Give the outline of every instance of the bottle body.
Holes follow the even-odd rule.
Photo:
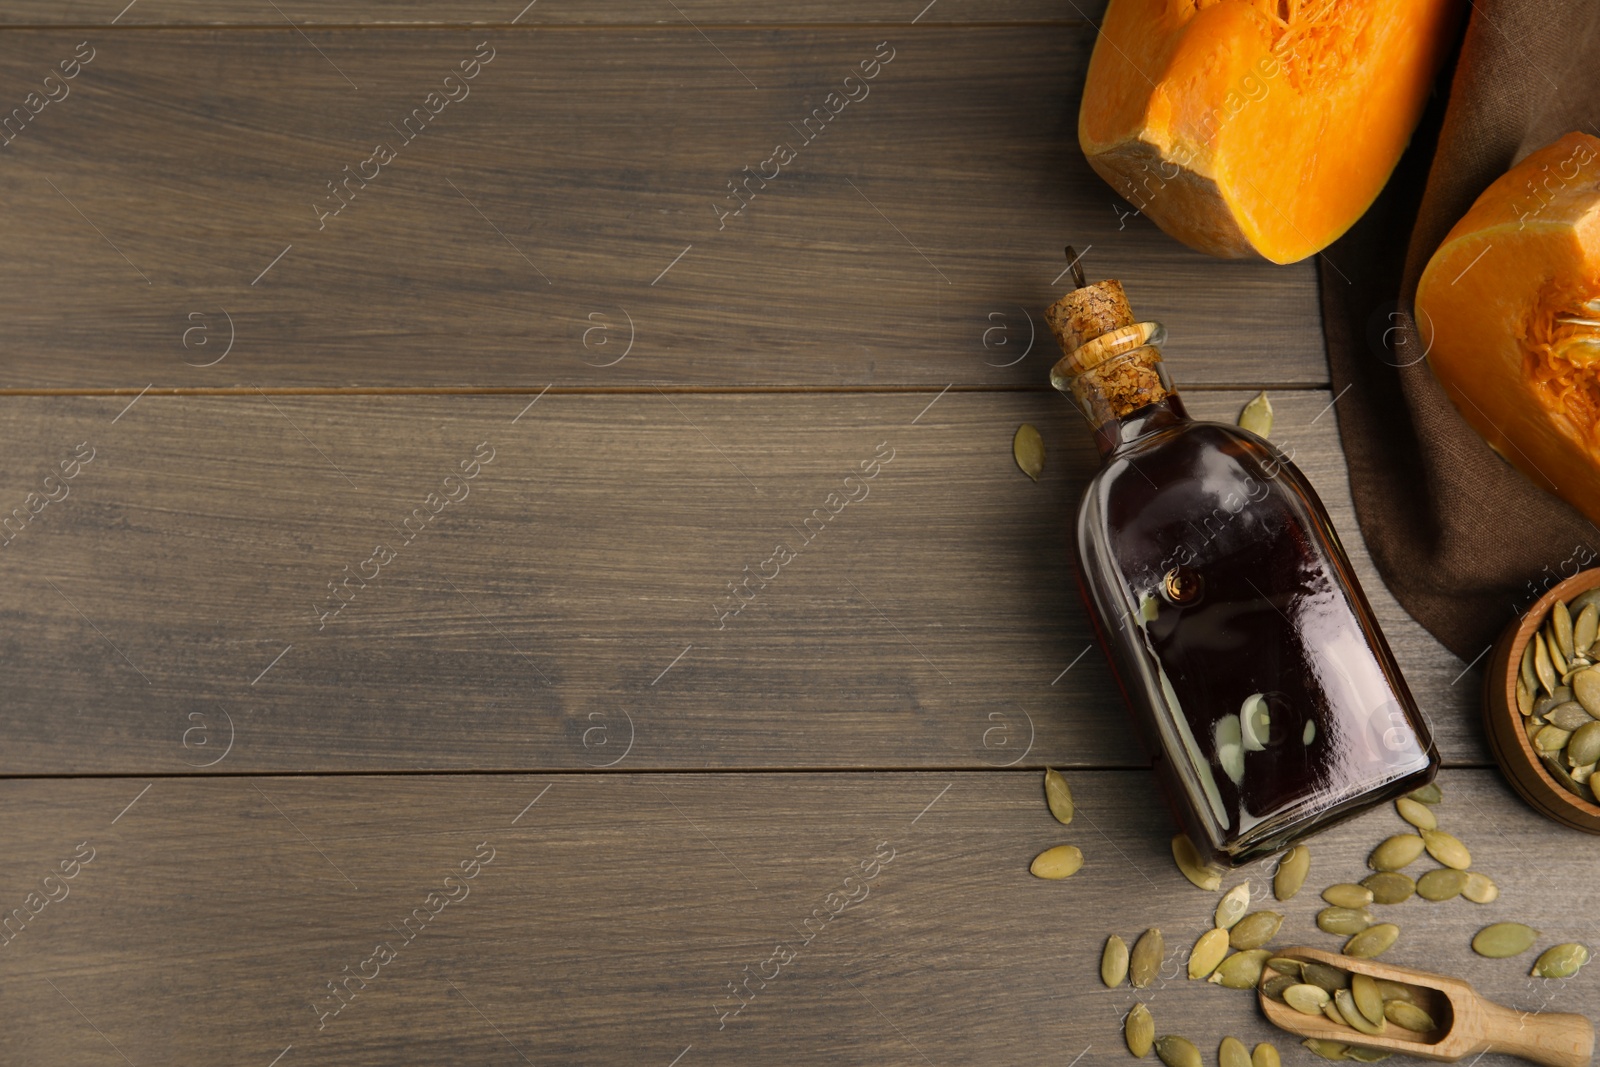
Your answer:
[[[1299,470],[1270,443],[1234,426],[1190,421],[1169,387],[1160,399],[1097,428],[1105,465],[1087,485],[1078,514],[1076,538],[1081,589],[1168,799],[1200,853],[1230,866],[1279,850],[1333,823],[1431,780],[1439,762],[1428,728],[1403,680],[1320,501]]]

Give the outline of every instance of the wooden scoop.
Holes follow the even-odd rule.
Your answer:
[[[1594,1048],[1594,1029],[1587,1018],[1575,1014],[1519,1012],[1483,998],[1465,981],[1365,959],[1354,958],[1305,947],[1293,947],[1273,952],[1277,956],[1313,961],[1343,970],[1418,987],[1420,1004],[1440,1027],[1428,1034],[1415,1034],[1388,1022],[1382,1036],[1365,1035],[1321,1016],[1307,1015],[1259,990],[1260,1007],[1273,1024],[1295,1034],[1441,1061],[1453,1062],[1482,1052],[1506,1053],[1552,1067],[1588,1067]],[[1263,971],[1262,985],[1277,973],[1267,966]]]

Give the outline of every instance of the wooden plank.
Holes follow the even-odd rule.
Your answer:
[[[1010,764],[1141,765],[1073,583],[1066,532],[1082,485],[1097,465],[1085,428],[1062,397],[1015,393],[886,395],[673,395],[157,397],[0,399],[0,514],[67,490],[0,550],[7,682],[0,773],[149,773],[443,769],[958,766]],[[1322,489],[1447,757],[1483,761],[1474,675],[1450,685],[1461,667],[1384,595],[1359,547],[1327,392],[1276,393],[1277,435]],[[1043,429],[1050,456],[1038,486],[1015,469],[1009,442],[1023,420]],[[1248,393],[1196,393],[1198,416],[1232,419]],[[82,441],[94,456],[69,483],[44,482]],[[482,441],[493,460],[459,481]]]
[[[1196,890],[1175,871],[1166,848],[1171,826],[1140,770],[1075,774],[1079,816],[1070,828],[1049,819],[1036,773],[606,775],[10,781],[0,784],[6,831],[5,908],[24,908],[28,893],[56,893],[2,948],[8,1053],[26,1064],[298,1063],[702,1063],[857,1062],[965,1064],[1051,1060],[1123,1064],[1119,1017],[1138,999],[1150,1005],[1160,1033],[1186,1034],[1211,1058],[1222,1036],[1274,1041],[1288,1064],[1314,1061],[1263,1020],[1250,994],[1178,977],[1191,942],[1209,926],[1217,895]],[[1593,973],[1556,983],[1526,978],[1532,955],[1489,961],[1469,951],[1472,933],[1492,920],[1523,919],[1545,930],[1537,947],[1587,938],[1585,871],[1571,859],[1589,840],[1535,816],[1490,771],[1446,771],[1440,817],[1502,888],[1496,904],[1408,902],[1382,911],[1403,929],[1388,961],[1465,977],[1486,995],[1523,1010],[1600,1011]],[[1404,825],[1385,807],[1314,839],[1311,881],[1293,901],[1267,904],[1287,916],[1275,945],[1339,946],[1313,926],[1320,887],[1364,875],[1367,851]],[[1153,925],[1166,934],[1165,977],[1147,991],[1101,988],[1097,960],[1109,932],[1130,940]],[[1038,850],[1069,840],[1085,850],[1085,868],[1066,883],[1033,880],[1026,865]],[[327,983],[364,970],[370,980],[333,1016]],[[1271,861],[1236,873],[1265,898]],[[88,849],[72,880],[43,878]],[[750,974],[745,1008],[729,994]]]
[[[1326,383],[1312,266],[1216,261],[1183,248],[1138,216],[1088,168],[1076,146],[1074,116],[1093,34],[1090,28],[917,26],[913,29],[727,29],[713,43],[688,29],[428,31],[330,29],[312,41],[291,29],[114,34],[93,43],[67,98],[44,107],[5,147],[0,182],[8,239],[0,259],[0,343],[15,356],[0,373],[0,389],[504,388],[681,386],[939,388],[949,385],[1043,389],[1054,348],[1039,312],[1064,289],[1063,242],[1077,245],[1091,274],[1121,276],[1141,312],[1168,325],[1173,372],[1188,385]],[[15,104],[80,47],[81,34],[60,30],[0,34],[0,85]],[[474,80],[450,83],[464,98],[404,123],[487,40]],[[812,114],[865,61],[878,76],[847,91],[865,95],[824,124]],[[752,178],[782,142],[796,154],[765,187]]]
[[[512,0],[496,3],[473,0],[444,7],[421,0],[290,0],[261,8],[218,0],[15,0],[0,10],[0,25],[51,25],[143,27],[201,25],[235,26],[390,25],[580,25],[659,24],[710,29],[721,25],[886,23],[894,25],[1016,21],[1070,24],[1100,18],[1105,0],[1077,0],[1064,5],[1040,0],[989,0],[982,4],[920,0],[867,0],[851,3],[805,0],[780,6],[740,4],[732,0],[687,0],[673,7],[636,0],[588,0],[580,4]]]

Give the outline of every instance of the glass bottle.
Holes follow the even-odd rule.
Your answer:
[[[1190,420],[1161,363],[1162,326],[1134,320],[1119,281],[1087,285],[1077,269],[1074,288],[1047,311],[1047,319],[1065,354],[1050,374],[1053,386],[1070,396],[1092,427],[1103,465],[1085,488],[1078,513],[1076,545],[1080,589],[1171,807],[1201,856],[1230,867],[1281,850],[1334,823],[1431,781],[1439,765],[1436,749],[1316,493],[1293,463],[1268,441],[1239,427]]]

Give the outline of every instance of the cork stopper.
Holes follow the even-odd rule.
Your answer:
[[[1070,354],[1093,339],[1135,322],[1121,283],[1114,278],[1072,289],[1046,310],[1046,320],[1065,353]]]
[[[1077,256],[1071,246],[1066,247],[1075,286],[1045,311],[1046,320],[1067,358],[1062,370],[1071,373],[1082,373],[1105,359],[1110,353],[1109,347],[1098,346],[1086,347],[1096,339],[1134,325],[1135,320],[1120,280],[1108,279],[1092,284],[1087,283]]]
[[[1045,317],[1064,354],[1051,371],[1051,382],[1056,388],[1071,395],[1096,427],[1172,395],[1160,365],[1158,346],[1166,335],[1157,322],[1136,322],[1121,283],[1114,279],[1088,284],[1072,246],[1065,247],[1075,287],[1046,310]]]

